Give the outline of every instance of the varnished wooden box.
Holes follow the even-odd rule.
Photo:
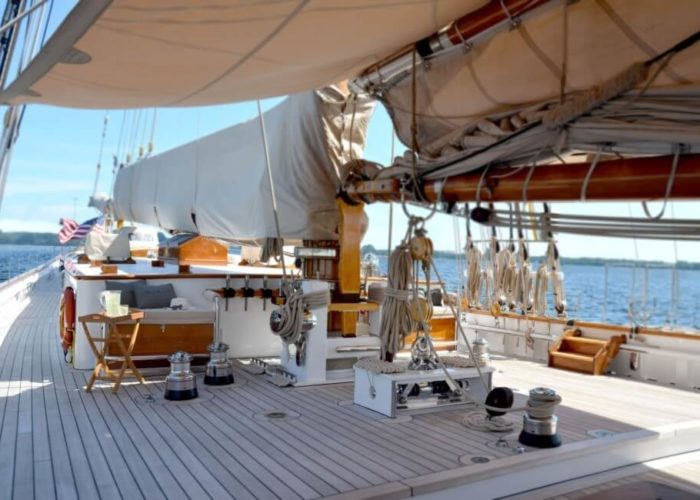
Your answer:
[[[191,354],[208,354],[207,348],[213,338],[213,324],[145,324],[141,323],[135,346],[132,355],[137,356],[169,355],[177,351],[185,351]],[[119,331],[127,332],[133,326],[128,324],[117,325]],[[114,345],[110,354],[119,355],[120,353]]]
[[[214,239],[194,234],[180,234],[171,238],[162,244],[159,249],[159,258],[176,260],[180,264],[195,264],[226,265],[228,262],[228,246]]]

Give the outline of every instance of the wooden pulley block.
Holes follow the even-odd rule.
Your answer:
[[[490,307],[490,311],[493,316],[499,316],[501,313],[501,306],[498,302],[494,302]]]
[[[433,244],[431,239],[426,236],[417,235],[417,236],[412,237],[410,244],[411,255],[413,260],[425,261],[430,259],[433,254]]]
[[[417,323],[426,322],[430,321],[432,314],[432,310],[430,307],[430,305],[426,299],[421,297],[414,298],[410,302],[410,309],[412,320]]]

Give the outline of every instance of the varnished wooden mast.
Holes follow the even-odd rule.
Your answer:
[[[566,164],[544,165],[533,168],[526,167],[516,172],[511,168],[493,168],[488,171],[481,182],[480,197],[476,197],[483,171],[456,176],[443,181],[427,181],[421,186],[427,202],[437,201],[439,190],[441,200],[447,202],[488,201],[506,202],[525,201],[581,201],[584,181],[591,168],[590,162]],[[585,194],[585,200],[646,200],[663,198],[671,170],[673,156],[658,156],[641,158],[619,159],[599,162],[592,173]],[[700,199],[700,155],[692,154],[680,158],[670,195],[670,199]],[[360,201],[400,201],[400,182],[396,179],[358,182],[348,188],[347,193],[350,199]]]

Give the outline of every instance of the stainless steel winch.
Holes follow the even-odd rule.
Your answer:
[[[227,357],[227,352],[229,348],[227,344],[220,342],[214,342],[207,347],[210,354],[210,359],[207,365],[204,379],[204,383],[208,385],[228,385],[234,383],[233,367],[231,362]]]
[[[561,445],[561,439],[557,429],[557,425],[558,419],[554,412],[556,406],[561,399],[553,389],[542,387],[537,387],[529,391],[529,398],[527,404],[528,408],[523,418],[523,428],[519,437],[519,442],[525,445],[540,448],[552,448]]]
[[[489,344],[487,340],[482,337],[477,336],[472,343],[472,347],[474,356],[479,363],[483,366],[487,365],[490,361]]]
[[[192,357],[189,353],[182,351],[178,351],[169,356],[168,359],[171,364],[171,371],[166,378],[165,385],[165,399],[175,401],[181,401],[193,399],[197,397],[198,393],[196,385],[196,379],[190,368]]]

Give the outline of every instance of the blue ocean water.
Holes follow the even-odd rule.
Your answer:
[[[578,265],[563,265],[569,317],[587,321],[603,321],[621,325],[638,324],[650,326],[670,326],[700,328],[700,270],[677,270],[676,293],[674,298],[673,285],[673,267],[644,267],[643,263],[635,267],[630,266]],[[456,258],[435,258],[436,266],[449,291],[458,291],[465,281],[461,275]],[[387,267],[387,257],[379,256],[380,267],[385,274]],[[554,315],[551,294],[548,300],[550,314]],[[538,268],[533,261],[533,269]]]
[[[605,321],[617,324],[631,324],[630,303],[637,323],[658,326],[679,326],[700,328],[700,270],[677,270],[677,292],[674,300],[673,283],[673,269],[669,267],[650,267],[645,269],[642,264],[636,267],[592,265],[572,265],[564,265],[565,283],[569,317],[591,321]],[[0,245],[0,281],[4,281],[44,263],[56,256],[72,249],[64,247],[49,246]],[[457,291],[464,282],[455,258],[436,258],[436,265],[449,290]],[[386,257],[380,256],[380,268],[386,273]],[[549,304],[551,309],[552,300],[550,296]]]
[[[52,259],[56,256],[74,249],[72,247],[27,245],[0,245],[0,282],[4,282],[14,277],[38,266]]]

